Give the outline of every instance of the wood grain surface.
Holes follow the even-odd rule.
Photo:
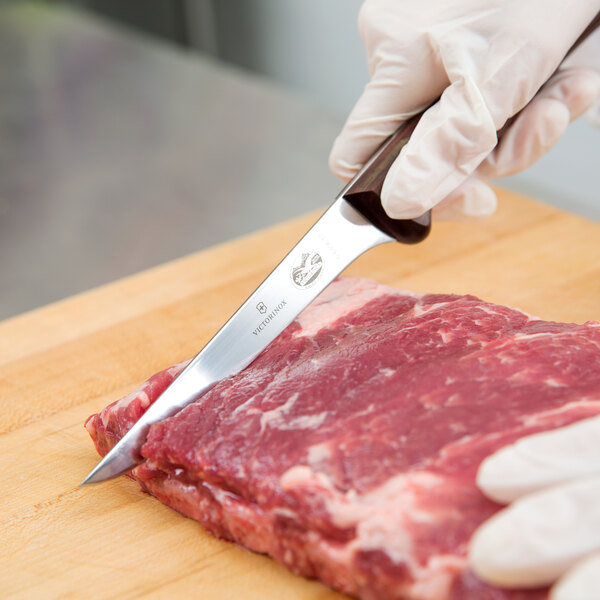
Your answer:
[[[138,490],[137,484],[123,477],[100,485],[78,488],[78,484],[98,459],[83,424],[87,416],[129,392],[154,372],[195,354],[318,216],[310,215],[213,248],[0,323],[0,597],[5,598],[111,598],[308,599],[332,600],[343,597],[317,583],[295,577],[271,560],[209,537],[197,522],[184,518]],[[401,288],[417,291],[471,293],[484,299],[517,307],[546,319],[581,322],[600,319],[600,225],[500,190],[500,209],[492,219],[476,224],[434,224],[432,236],[418,246],[387,245],[367,253],[346,271]]]

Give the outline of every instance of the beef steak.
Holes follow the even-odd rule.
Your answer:
[[[174,416],[152,426],[141,454],[147,459],[131,473],[143,489],[178,511],[200,521],[212,534],[270,555],[297,574],[317,578],[336,588],[364,599],[530,599],[546,597],[546,590],[510,592],[485,585],[469,571],[466,558],[469,540],[476,527],[499,508],[480,493],[473,482],[481,460],[502,446],[528,434],[558,427],[600,413],[600,323],[578,325],[542,321],[510,308],[487,303],[471,296],[407,293],[363,279],[338,279],[244,371],[222,382]],[[179,364],[150,378],[140,389],[88,419],[86,426],[101,455],[108,451],[186,365]]]

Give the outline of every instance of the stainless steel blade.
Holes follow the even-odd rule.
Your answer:
[[[346,267],[367,250],[377,245],[395,240],[372,224],[342,198],[343,192],[332,205],[219,331],[118,443],[83,480],[82,484],[103,481],[127,471],[142,461],[139,451],[146,438],[150,425],[174,414],[197,398],[216,383],[238,372],[251,363],[254,358],[291,323],[298,314]]]

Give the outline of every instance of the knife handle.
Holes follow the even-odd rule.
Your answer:
[[[408,140],[423,113],[420,113],[402,124],[397,131],[388,138],[371,157],[343,191],[341,196],[362,215],[380,230],[402,243],[411,244],[424,240],[430,232],[431,224],[431,210],[417,218],[408,220],[393,219],[384,211],[381,201],[381,192],[384,180],[390,167]]]
[[[375,226],[398,241],[407,244],[417,243],[425,239],[430,232],[431,224],[431,210],[416,219],[406,220],[393,219],[386,214],[381,203],[381,192],[384,180],[390,167],[410,137],[424,111],[401,124],[399,129],[384,142],[342,192],[342,197]],[[565,56],[565,58],[600,25],[600,11],[573,44]],[[498,132],[498,139],[513,122],[519,113],[509,119]]]

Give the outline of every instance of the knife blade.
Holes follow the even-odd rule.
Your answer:
[[[101,482],[126,472],[144,460],[139,452],[151,424],[171,416],[198,398],[218,382],[242,370],[293,321],[295,317],[349,265],[364,252],[381,244],[397,241],[410,244],[421,241],[428,235],[430,228],[430,213],[413,220],[396,220],[389,218],[381,206],[380,193],[386,173],[415,128],[422,113],[403,124],[391,137],[386,140],[357,174],[343,189],[329,208],[181,373],[80,484]]]

